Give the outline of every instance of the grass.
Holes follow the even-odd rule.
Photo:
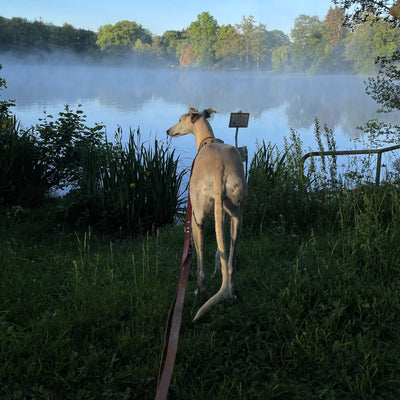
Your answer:
[[[194,297],[195,281],[190,282],[187,292],[176,364],[169,395],[170,399],[395,399],[400,397],[400,345],[398,340],[400,304],[399,204],[396,189],[389,185],[374,193],[365,191],[358,202],[351,200],[352,212],[343,209],[341,227],[316,234],[311,230],[300,237],[270,229],[259,234],[245,233],[239,244],[236,281],[237,302],[219,304],[197,324],[191,322],[197,308],[219,287],[220,279],[209,280],[207,295]],[[1,250],[0,291],[0,398],[5,399],[147,399],[154,398],[166,318],[176,287],[183,243],[182,226],[170,226],[159,230],[157,235],[119,241],[92,231],[77,233],[50,229],[45,221],[30,217],[18,222],[13,218],[2,217],[0,235]],[[209,233],[206,245],[206,261],[211,274],[215,248],[213,235]],[[206,232],[213,232],[211,223]],[[382,214],[390,211],[389,219]]]
[[[346,176],[339,175],[335,159],[313,162],[306,172],[301,164],[302,148],[299,136],[293,131],[282,154],[269,144],[262,143],[250,166],[248,203],[244,215],[244,234],[238,246],[236,284],[237,301],[219,304],[197,323],[191,323],[197,309],[220,287],[220,279],[209,279],[207,295],[193,296],[197,284],[193,279],[188,286],[175,369],[168,399],[385,399],[398,399],[400,395],[400,345],[398,340],[400,307],[400,204],[398,183],[386,182],[379,187],[369,184],[365,177],[346,187]],[[68,157],[59,159],[57,151],[49,165],[62,165],[64,178],[76,178],[77,189],[61,199],[47,199],[42,208],[34,208],[19,195],[34,194],[20,174],[12,175],[16,165],[26,172],[25,161],[38,162],[37,158],[19,158],[19,145],[33,154],[37,144],[34,137],[21,135],[16,120],[7,114],[1,128],[1,160],[4,164],[7,195],[0,198],[0,397],[7,400],[32,399],[154,399],[167,314],[175,293],[182,253],[184,233],[178,218],[182,200],[179,191],[182,174],[178,172],[175,154],[156,142],[153,149],[142,146],[132,139],[123,147],[117,130],[117,144],[96,144],[99,127],[86,128],[82,114],[67,109],[56,123],[41,125],[50,142],[64,147]],[[206,227],[205,259],[210,274],[213,269],[215,241],[211,220]],[[315,130],[318,146],[334,150],[333,133],[325,127],[323,135],[317,120]],[[78,154],[72,151],[69,136],[81,141],[85,134],[96,136],[92,146]],[[147,231],[155,234],[144,236],[138,234]]]

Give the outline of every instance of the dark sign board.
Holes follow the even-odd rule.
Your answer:
[[[231,113],[230,118],[229,127],[232,128],[244,128],[248,127],[249,113],[244,113],[240,112],[238,113]]]

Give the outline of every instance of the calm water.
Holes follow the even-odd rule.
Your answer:
[[[270,141],[282,147],[284,136],[289,137],[291,127],[299,132],[305,147],[317,148],[313,133],[313,123],[315,117],[335,131],[338,149],[363,148],[362,144],[350,140],[360,137],[357,127],[369,119],[376,117],[376,105],[364,92],[363,78],[343,76],[281,76],[253,73],[234,73],[167,70],[141,70],[126,68],[68,66],[55,66],[8,64],[4,60],[0,60],[3,65],[2,75],[7,81],[8,88],[1,94],[3,98],[16,98],[15,112],[24,127],[36,124],[43,115],[43,111],[55,116],[68,104],[74,109],[80,104],[87,117],[87,125],[92,126],[96,122],[106,124],[108,138],[112,139],[117,128],[121,126],[126,138],[130,127],[136,129],[139,125],[143,140],[153,139],[166,140],[165,131],[176,122],[181,114],[187,112],[189,105],[200,109],[213,107],[220,112],[214,115],[211,122],[215,135],[226,142],[234,144],[235,129],[228,128],[230,113],[240,110],[250,113],[249,127],[239,130],[238,144],[247,146],[251,155],[255,151],[257,141]],[[185,166],[189,166],[196,152],[193,136],[175,139],[172,143]],[[398,114],[386,118],[399,118]]]

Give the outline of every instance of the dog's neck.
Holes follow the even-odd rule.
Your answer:
[[[206,141],[208,140],[215,139],[215,137],[212,129],[211,126],[205,118],[199,118],[194,124],[193,135],[195,136],[196,144],[197,151],[199,151],[202,145],[203,145],[208,142]]]

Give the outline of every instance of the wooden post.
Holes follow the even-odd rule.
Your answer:
[[[379,152],[377,155],[377,160],[376,177],[376,185],[379,185],[380,181],[381,170],[381,166],[382,152]]]

